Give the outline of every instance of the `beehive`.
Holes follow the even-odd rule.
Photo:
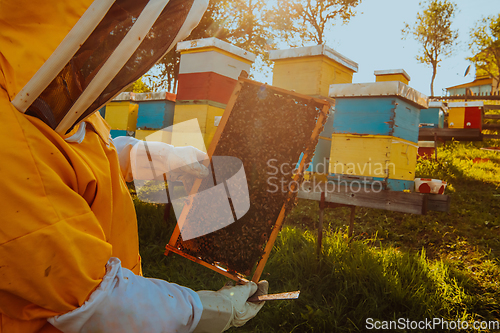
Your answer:
[[[176,98],[174,94],[166,92],[154,92],[152,93],[136,93],[134,99],[139,105],[137,121],[137,128],[143,130],[158,130],[173,125],[175,102]]]
[[[137,130],[135,133],[135,138],[140,140],[144,140],[151,141],[163,142],[166,143],[171,144],[171,132],[159,130]]]
[[[333,125],[333,134],[362,134],[392,136],[415,143],[418,141],[420,110],[427,108],[427,97],[402,82],[394,81],[383,82],[346,84],[335,84],[330,86],[330,97],[336,99],[335,114]]]
[[[176,124],[192,119],[197,119],[207,147],[209,146],[218,126],[220,119],[224,113],[225,105],[207,101],[202,101],[192,102],[185,101],[177,103],[173,123]]]
[[[176,105],[173,120],[174,125],[192,119],[197,119],[206,145],[209,146],[214,135],[227,103],[233,92],[239,76],[242,71],[250,71],[251,64],[255,61],[256,55],[216,38],[208,38],[179,43],[176,50],[181,52]]]
[[[112,130],[111,129],[110,134],[113,139],[120,136],[127,136],[129,132],[128,132],[125,130]]]
[[[180,100],[206,100],[226,104],[230,97],[241,71],[249,72],[252,64],[255,60],[256,56],[249,52],[216,38],[202,39],[182,42],[177,45],[177,51],[181,52],[179,69],[177,99]]]
[[[330,175],[340,180],[353,179],[358,183],[378,184],[382,189],[398,191],[412,189],[417,157],[420,108],[427,108],[427,97],[423,95],[399,81],[383,81],[374,83],[352,84],[338,84],[330,86],[330,97],[336,98],[335,115],[333,123],[332,146],[330,158]]]
[[[178,85],[177,96],[178,100],[209,100],[215,102],[226,104],[229,99],[237,81],[231,78],[220,75],[216,73],[195,73],[191,74],[180,74],[178,80]]]
[[[273,77],[273,86],[295,91],[302,94],[313,96],[328,96],[329,86],[335,83],[351,83],[353,75],[358,69],[358,64],[325,45],[316,45],[318,46],[305,47],[282,50],[273,50],[269,52],[269,58],[274,62]]]
[[[283,50],[273,50],[269,52],[270,58],[274,63],[273,74],[273,85],[279,87],[315,97],[327,98],[330,84],[339,83],[351,83],[352,79],[353,73],[357,72],[358,64],[330,48],[323,45],[310,47],[298,48]],[[333,113],[330,113],[329,117],[323,131],[320,135],[318,143],[312,160],[306,172],[313,174],[317,178],[327,174],[329,156],[331,148],[330,144],[332,131]],[[334,101],[330,99],[330,103],[333,105]]]
[[[445,110],[445,106],[443,102],[436,101],[432,101],[428,103],[428,109],[420,109],[420,127],[429,128],[443,128],[444,126]]]
[[[435,151],[437,143],[433,141],[419,141],[418,144],[418,157],[425,159],[429,159],[434,158],[435,154]]]
[[[112,101],[106,105],[105,118],[106,122],[110,125],[111,129],[118,130],[135,131],[136,129],[138,110],[138,104],[134,102],[130,101]]]
[[[484,101],[475,101],[473,102],[454,102],[448,103],[448,128],[469,128],[482,129],[483,117],[483,111]]]
[[[408,75],[404,69],[393,69],[389,70],[378,70],[374,71],[374,74],[376,78],[376,82],[398,81],[399,81],[407,85],[408,85],[410,80],[410,76]]]
[[[286,213],[291,207],[296,193],[295,189],[301,177],[299,173],[293,177],[289,174],[276,174],[269,172],[268,163],[272,160],[279,166],[285,164],[291,167],[299,158],[300,154],[304,153],[304,164],[310,160],[330,107],[327,102],[268,86],[244,79],[240,79],[208,152],[208,156],[232,156],[242,161],[246,175],[250,205],[248,212],[235,222],[224,228],[200,237],[184,241],[178,229],[172,236],[166,251],[173,251],[230,277],[242,275],[248,276],[259,261],[252,280],[258,280]],[[179,224],[188,220],[191,214],[197,216],[196,210],[202,209],[206,220],[216,213],[206,209],[192,197],[190,203],[182,212]],[[215,177],[207,177],[199,181],[197,189],[209,188],[217,178],[217,169]],[[287,189],[275,191],[270,185],[271,177],[280,177],[279,181],[283,181]],[[194,219],[189,223],[193,223],[199,228],[205,228],[206,222],[202,220]],[[224,269],[216,268],[223,265]],[[235,198],[231,192],[231,199]]]
[[[346,175],[352,175],[381,178],[387,178],[401,180],[413,180],[415,176],[416,159],[418,147],[416,143],[390,136],[361,135],[353,134],[333,134],[332,139],[330,163],[330,174],[335,175],[341,174]]]

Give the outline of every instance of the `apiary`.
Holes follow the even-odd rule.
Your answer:
[[[329,86],[335,83],[351,83],[353,75],[358,69],[358,64],[325,45],[318,45],[316,46],[295,48],[284,50],[271,50],[268,57],[274,62],[273,77],[273,86],[295,91],[302,94],[313,96],[328,96]]]
[[[137,121],[137,129],[146,130],[158,130],[173,125],[174,112],[176,96],[174,94],[166,92],[154,92],[152,93],[136,93],[134,99],[139,105]]]
[[[444,103],[439,101],[429,101],[428,104],[428,109],[420,109],[420,127],[429,128],[444,128],[444,122],[446,107]]]
[[[408,85],[410,80],[410,77],[407,72],[403,69],[392,69],[390,70],[378,70],[374,71],[374,74],[376,78],[375,81],[377,82],[398,81],[399,81],[407,85]]]
[[[483,113],[484,101],[474,101],[472,102],[452,102],[448,103],[448,128],[471,128],[482,129],[483,117]]]
[[[112,101],[106,105],[105,116],[105,120],[110,126],[112,130],[116,130],[135,131],[136,129],[138,110],[139,107],[138,104],[132,101]]]
[[[245,79],[240,78],[222,118],[207,153],[215,166],[215,157],[233,157],[241,161],[246,177],[245,186],[240,186],[243,192],[248,191],[249,205],[246,213],[238,212],[237,196],[232,192],[230,196],[233,208],[234,222],[223,228],[195,238],[184,240],[180,229],[177,227],[167,246],[167,252],[172,251],[236,280],[250,276],[253,272],[252,281],[258,281],[285,216],[293,204],[297,188],[302,176],[304,164],[310,161],[328,114],[330,106],[328,102]],[[184,207],[178,222],[178,227],[188,221],[197,228],[197,232],[206,227],[205,221],[218,212],[206,208],[197,198],[197,190],[209,188],[218,185],[218,172],[232,172],[224,169],[224,162],[218,167],[211,167],[215,172],[215,177],[207,177],[194,183],[188,205]],[[302,153],[303,158],[297,174],[276,172],[270,166],[270,162],[279,170],[279,166],[288,165],[287,170],[298,161]],[[210,197],[212,208],[218,199]],[[283,184],[276,189],[275,184]],[[190,221],[190,216],[197,216]],[[225,170],[216,171],[219,167]]]

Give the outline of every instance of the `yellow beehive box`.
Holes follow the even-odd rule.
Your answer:
[[[171,131],[163,130],[137,130],[135,133],[135,138],[140,140],[155,141],[171,144],[172,133]]]
[[[289,49],[285,50],[273,50],[269,52],[270,60],[274,60],[273,79],[273,86],[295,91],[299,93],[314,96],[328,96],[330,84],[352,83],[353,73],[357,72],[358,68],[358,64],[330,48],[324,45],[318,45],[316,46]]]
[[[389,70],[378,70],[374,71],[374,74],[376,78],[376,82],[398,81],[399,81],[407,85],[408,85],[410,80],[410,76],[408,75],[404,69],[393,69]]]
[[[330,160],[330,174],[342,175],[352,175],[379,178],[387,178],[399,180],[413,180],[415,177],[415,171],[418,148],[417,144],[406,140],[390,136],[365,135],[347,134],[332,134],[332,142]]]
[[[448,127],[451,128],[464,128],[465,121],[465,107],[454,107],[448,109]]]
[[[214,136],[219,124],[222,117],[225,109],[217,107],[211,106],[208,107],[207,118],[205,137],[205,141],[207,148],[209,147],[212,140]]]
[[[218,124],[224,112],[224,108],[220,107],[221,105],[214,103],[208,104],[177,104],[175,109],[174,120],[174,125],[193,119],[197,119],[206,146],[209,146],[218,126]]]
[[[136,103],[128,101],[118,101],[116,102],[111,102],[106,105],[105,119],[110,126],[112,130],[118,130],[135,131],[137,122],[138,112],[139,105]]]

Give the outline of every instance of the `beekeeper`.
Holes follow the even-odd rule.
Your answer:
[[[267,293],[267,283],[254,283],[212,291],[196,291],[161,280],[142,278],[138,247],[137,225],[133,203],[122,175],[116,149],[109,136],[110,128],[96,111],[127,86],[139,78],[179,41],[189,35],[206,10],[208,0],[82,0],[62,1],[1,0],[0,5],[0,178],[0,332],[185,332],[196,331],[219,332],[233,326],[240,326],[255,315],[263,305],[245,302],[258,288]],[[179,154],[173,148],[166,159],[182,164],[182,159],[199,159],[195,149]],[[203,173],[203,168],[198,166],[194,172]]]

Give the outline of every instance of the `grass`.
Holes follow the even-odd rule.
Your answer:
[[[478,144],[451,143],[439,150],[438,161],[419,160],[417,176],[442,179],[448,182],[447,194],[451,196],[451,208],[449,213],[432,212],[421,216],[372,209],[356,208],[354,236],[350,241],[346,238],[349,210],[342,208],[325,210],[323,248],[319,259],[316,255],[316,225],[318,217],[318,202],[300,201],[288,216],[262,276],[269,281],[271,293],[302,290],[299,300],[268,302],[256,317],[239,329],[230,329],[235,332],[365,332],[368,319],[387,321],[405,318],[418,321],[427,319],[440,318],[451,321],[500,321],[500,153],[481,150],[481,146],[495,146],[495,141]],[[164,206],[145,203],[135,199],[139,223],[140,243],[144,274],[151,277],[161,278],[198,290],[202,289],[217,290],[228,280],[217,273],[176,255],[164,256],[164,250],[174,226],[175,217],[171,216],[169,224],[164,221]]]

